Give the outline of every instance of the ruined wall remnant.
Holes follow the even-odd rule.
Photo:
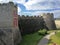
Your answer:
[[[44,13],[42,14],[45,22],[46,27],[50,30],[52,30],[56,29],[56,26],[54,21],[54,17],[53,13]]]
[[[17,11],[17,7],[14,3],[10,2],[8,3],[6,3],[0,4],[0,45],[17,45],[18,41],[19,43],[21,39],[21,35],[18,27],[18,18]]]

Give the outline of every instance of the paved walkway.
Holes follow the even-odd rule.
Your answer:
[[[50,37],[50,36],[55,34],[55,32],[52,32],[54,33],[49,33],[51,34],[47,35],[40,40],[38,44],[39,45],[47,45],[49,41]]]

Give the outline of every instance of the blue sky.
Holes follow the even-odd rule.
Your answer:
[[[18,5],[18,14],[21,15],[30,15],[28,16],[35,15],[40,15],[42,13],[54,13],[54,17],[60,17],[60,0],[0,0],[0,3],[6,3],[10,1],[12,1]]]

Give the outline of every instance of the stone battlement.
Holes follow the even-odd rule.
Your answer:
[[[17,7],[17,4],[12,3],[14,2],[9,2],[7,3],[0,3],[0,6],[8,6],[9,5]]]
[[[20,18],[27,19],[32,19],[32,18],[36,19],[37,17],[37,19],[42,17],[40,16],[27,16],[29,15],[25,16],[23,15],[21,16],[20,17]]]

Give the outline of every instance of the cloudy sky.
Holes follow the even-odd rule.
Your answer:
[[[38,15],[42,13],[46,13],[51,12],[49,13],[54,13],[54,17],[60,17],[60,0],[0,0],[0,3],[6,3],[10,1],[12,1],[18,5],[18,14],[21,15],[31,15],[29,16],[34,15]]]

